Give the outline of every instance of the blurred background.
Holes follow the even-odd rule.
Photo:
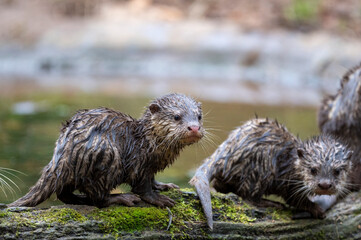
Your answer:
[[[77,109],[105,106],[139,117],[151,99],[170,92],[181,92],[191,95],[203,103],[205,125],[213,134],[213,142],[197,144],[186,149],[172,167],[157,175],[158,180],[175,183],[183,187],[189,187],[188,182],[197,166],[225,139],[230,131],[245,121],[255,116],[276,118],[292,132],[302,138],[317,134],[316,113],[324,95],[336,93],[341,76],[351,67],[357,65],[361,59],[361,2],[357,0],[255,0],[132,0],[0,0],[0,169],[0,177],[5,180],[14,188],[13,192],[0,182],[5,189],[0,195],[0,203],[8,203],[25,194],[38,178],[43,167],[50,161],[61,124],[74,114]],[[54,197],[42,205],[60,204]],[[6,167],[26,173],[9,172]],[[10,180],[19,186],[18,190]]]

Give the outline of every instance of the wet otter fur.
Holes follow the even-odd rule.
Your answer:
[[[20,206],[36,206],[48,198],[55,192],[58,199],[68,204],[83,204],[104,207],[114,204],[124,204],[130,206],[141,200],[161,207],[173,206],[175,202],[166,196],[159,194],[152,190],[164,190],[177,187],[173,184],[165,184],[155,181],[154,175],[173,163],[183,148],[200,140],[204,134],[201,104],[193,99],[182,94],[169,94],[152,101],[140,119],[135,119],[128,115],[106,108],[101,108],[79,111],[63,126],[56,144],[52,160],[43,170],[40,178],[25,196],[10,204],[9,207]],[[130,184],[133,194],[109,194],[113,189],[123,183]],[[77,195],[72,192],[78,189],[82,194]]]
[[[197,170],[190,182],[196,189],[201,201],[209,227],[213,229],[212,211],[210,191],[210,183],[218,191],[224,193],[233,192],[254,205],[261,207],[280,207],[282,204],[261,198],[265,195],[275,194],[283,198],[287,204],[301,210],[309,211],[314,218],[324,218],[324,211],[315,203],[309,200],[310,196],[327,194],[344,195],[347,184],[347,174],[350,168],[350,158],[352,152],[328,135],[322,135],[303,142],[294,136],[283,126],[276,121],[265,119],[254,119],[247,122],[232,132],[229,136],[216,150]]]
[[[361,187],[361,62],[359,65],[351,69],[345,73],[341,81],[340,87],[335,95],[326,96],[323,101],[318,113],[318,124],[321,132],[332,134],[340,138],[344,143],[349,145],[354,152],[352,159],[353,168],[349,175],[350,181],[350,191],[358,191]]]

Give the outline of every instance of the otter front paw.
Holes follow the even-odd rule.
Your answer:
[[[156,181],[154,181],[152,187],[154,190],[165,191],[172,189],[179,189],[179,186],[176,185],[172,183],[168,183],[168,184]]]
[[[153,192],[154,193],[150,193],[146,194],[140,196],[142,200],[151,204],[161,207],[170,207],[174,206],[176,202],[170,198],[166,196],[158,194]]]
[[[110,197],[109,201],[109,205],[112,204],[122,204],[128,206],[133,206],[137,203],[141,201],[141,199],[137,196],[133,194],[129,193],[125,193],[123,194],[115,194]]]
[[[311,214],[313,218],[324,219],[326,216],[325,212],[321,207],[317,206],[317,207],[311,210],[310,211]]]
[[[326,216],[324,211],[318,206],[316,208],[310,209],[306,212],[301,212],[295,213],[292,217],[292,219],[304,219],[311,218],[324,219],[325,217]]]

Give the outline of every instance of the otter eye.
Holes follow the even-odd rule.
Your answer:
[[[341,171],[340,169],[334,169],[334,176],[337,176],[335,177],[339,176],[339,175]]]
[[[181,119],[180,115],[175,115],[174,118],[175,121],[179,121]]]
[[[312,175],[316,175],[317,173],[317,169],[315,168],[311,168],[311,173]]]
[[[199,122],[202,118],[202,115],[199,115],[198,118]]]

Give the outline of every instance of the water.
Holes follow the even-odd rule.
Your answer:
[[[50,161],[61,124],[71,116],[77,109],[104,106],[116,109],[136,117],[140,116],[150,99],[143,97],[112,97],[103,95],[70,93],[56,94],[40,92],[0,99],[0,167],[12,168],[21,171],[27,175],[16,174],[19,179],[11,177],[20,189],[13,194],[7,192],[7,198],[4,193],[0,191],[0,203],[8,203],[25,194],[28,190],[37,180],[43,167]],[[205,126],[216,136],[213,138],[214,144],[205,144],[204,150],[199,143],[185,149],[177,160],[172,166],[156,176],[159,181],[172,182],[183,187],[189,187],[188,182],[197,166],[208,156],[212,153],[221,142],[225,140],[230,131],[254,116],[276,118],[282,123],[286,125],[291,132],[305,138],[318,133],[316,122],[316,109],[303,107],[285,107],[253,105],[248,105],[236,103],[219,103],[200,100],[203,104]],[[41,205],[46,206],[61,203],[54,197]]]

